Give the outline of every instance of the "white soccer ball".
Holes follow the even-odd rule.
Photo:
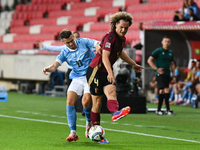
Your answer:
[[[92,141],[96,141],[97,142],[102,140],[105,136],[105,130],[103,129],[104,128],[99,125],[94,125],[96,126],[92,126],[89,131],[89,137]]]

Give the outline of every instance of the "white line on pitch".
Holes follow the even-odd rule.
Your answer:
[[[140,135],[152,137],[154,137],[168,139],[182,141],[197,143],[200,143],[200,141],[196,141],[192,140],[182,139],[170,137],[161,136],[157,135],[154,135],[142,133],[135,132],[122,130],[118,130],[112,129],[104,128],[105,130],[118,132],[125,133]],[[56,124],[69,125],[66,123],[53,121],[43,120],[37,119],[25,118],[13,116],[4,115],[0,114],[0,117],[10,118],[24,120],[33,121],[40,122],[51,123]],[[85,126],[83,125],[78,125],[76,126],[83,127],[85,128]]]

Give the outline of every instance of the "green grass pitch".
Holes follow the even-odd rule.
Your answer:
[[[171,108],[178,114],[174,116],[157,116],[154,112],[149,112],[146,114],[130,114],[126,117],[116,122],[111,122],[111,114],[101,114],[101,126],[105,129],[106,133],[105,137],[110,141],[110,144],[100,144],[92,141],[84,137],[85,127],[85,117],[81,116],[81,113],[77,113],[77,133],[79,137],[79,141],[68,143],[65,138],[68,136],[70,131],[67,124],[66,113],[66,98],[60,97],[47,97],[40,95],[32,95],[22,94],[15,92],[8,92],[8,102],[0,102],[0,150],[200,150],[200,109],[192,109],[191,107],[171,106]],[[153,104],[147,103],[148,108],[156,108],[158,104]]]

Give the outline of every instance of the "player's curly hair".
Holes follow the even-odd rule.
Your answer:
[[[112,15],[111,14],[110,21],[110,31],[117,29],[116,28],[116,23],[119,23],[120,20],[128,21],[129,23],[129,28],[132,24],[133,20],[133,18],[130,13],[124,12],[118,12],[116,13]]]

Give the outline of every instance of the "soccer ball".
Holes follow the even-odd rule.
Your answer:
[[[92,126],[89,131],[89,137],[92,141],[96,141],[97,142],[102,140],[105,136],[105,130],[103,129],[104,128],[99,125],[94,125],[96,126]]]

